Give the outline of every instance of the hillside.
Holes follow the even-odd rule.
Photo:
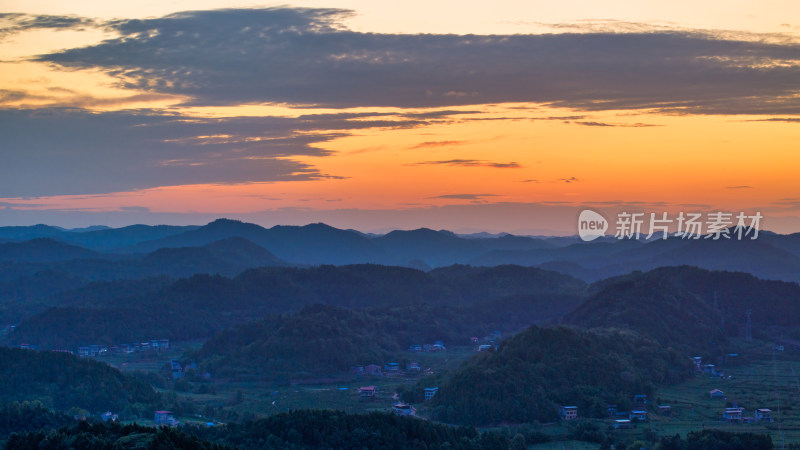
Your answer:
[[[117,370],[103,363],[88,359],[81,359],[71,354],[60,352],[41,352],[0,347],[0,397],[7,401],[26,401],[41,400],[47,406],[60,410],[76,407],[97,413],[108,410],[132,413],[138,408],[137,404],[153,407],[159,403],[160,397],[150,386],[139,380],[123,374]]]
[[[505,450],[509,448],[509,440],[501,434],[493,432],[480,433],[473,428],[454,427],[406,417],[398,417],[387,413],[351,414],[326,410],[301,410],[276,415],[255,421],[211,427],[152,428],[138,425],[76,423],[59,428],[54,424],[40,431],[26,431],[10,437],[6,449],[12,450],[38,448],[155,449],[176,449],[221,450],[232,448],[247,450],[277,449],[353,449],[357,448],[394,449],[447,448],[465,450]]]
[[[442,375],[439,380],[439,391],[433,400],[434,417],[445,422],[481,425],[497,424],[502,422],[523,423],[534,421],[549,422],[558,418],[558,405],[577,405],[583,417],[605,417],[607,404],[629,405],[633,394],[653,394],[658,385],[680,382],[692,374],[688,358],[683,354],[663,347],[655,341],[616,331],[591,332],[562,328],[540,328],[534,326],[502,343],[497,351],[479,353],[450,374]],[[430,385],[432,381],[427,380],[423,384]]]
[[[496,330],[510,334],[533,324],[556,319],[581,301],[577,296],[543,294],[539,296],[515,296],[473,303],[465,307],[447,307],[427,305],[404,306],[353,310],[325,305],[311,305],[292,315],[276,317],[232,327],[217,334],[189,358],[200,363],[200,369],[225,378],[262,379],[331,375],[338,375],[355,365],[380,364],[393,360],[402,360],[408,357],[407,348],[412,344],[430,343],[441,340],[449,344],[468,345],[470,335],[485,336]]]
[[[722,328],[722,313],[713,309],[712,305],[684,289],[679,285],[657,276],[645,277],[632,276],[606,285],[588,298],[575,310],[564,317],[563,323],[575,325],[585,328],[625,328],[633,330],[642,335],[651,337],[665,346],[679,348],[692,352],[709,351],[713,348],[720,348],[727,340],[727,335]]]
[[[39,262],[45,262],[81,259],[91,259],[100,258],[102,254],[80,247],[67,244],[48,238],[38,238],[23,242],[10,242],[0,244],[0,261]]]
[[[209,341],[195,354],[190,357],[199,360],[200,370],[207,370],[219,377],[236,377],[268,379],[335,374],[345,372],[353,365],[380,364],[404,350],[413,342],[424,342],[439,329],[450,331],[439,323],[428,321],[436,316],[420,309],[387,313],[356,311],[330,306],[312,305],[289,317],[277,317],[224,330]]]
[[[8,338],[8,342],[18,344],[23,342],[68,348],[89,343],[112,344],[153,336],[180,339],[206,338],[225,327],[258,319],[273,314],[289,313],[317,303],[357,309],[422,304],[452,308],[513,295],[536,296],[547,294],[561,294],[571,298],[579,295],[586,286],[583,282],[565,275],[532,268],[511,267],[479,268],[456,266],[432,273],[399,267],[371,265],[325,266],[308,268],[272,267],[248,270],[233,278],[219,276],[197,275],[170,283],[161,289],[146,291],[146,285],[130,285],[141,291],[119,292],[103,282],[81,290],[82,299],[70,294],[63,302],[57,297],[50,300],[55,306],[23,320]],[[118,297],[103,297],[94,291],[121,293]],[[125,320],[116,326],[117,320]]]
[[[658,268],[645,273],[635,272],[623,276],[611,278],[595,283],[590,287],[589,292],[594,294],[615,284],[627,283],[627,287],[643,283],[668,283],[667,287],[670,291],[687,293],[695,297],[694,303],[699,303],[715,310],[718,318],[716,322],[721,324],[720,316],[725,319],[727,333],[733,335],[741,335],[748,309],[752,310],[752,323],[755,328],[774,327],[792,327],[800,325],[800,287],[798,283],[760,279],[748,273],[708,270],[690,266]],[[588,302],[582,307],[590,308],[592,302]],[[657,309],[659,305],[648,305]],[[702,323],[709,322],[701,318]]]

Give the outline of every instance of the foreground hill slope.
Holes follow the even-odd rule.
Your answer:
[[[46,399],[48,406],[61,410],[77,407],[98,413],[108,410],[132,412],[137,404],[151,407],[158,404],[160,397],[149,385],[133,377],[126,375],[103,363],[88,359],[81,359],[65,352],[41,352],[0,347],[0,397],[6,401],[28,401]]]
[[[592,332],[563,328],[548,328],[532,327],[501,344],[497,351],[481,352],[452,373],[441,377],[438,392],[434,399],[435,417],[446,422],[481,425],[497,424],[502,422],[523,423],[534,421],[549,422],[558,418],[558,405],[577,405],[582,416],[603,417],[606,413],[606,404],[628,404],[633,394],[652,394],[657,386],[682,381],[693,373],[688,359],[684,354],[665,348],[653,340],[617,331]]]

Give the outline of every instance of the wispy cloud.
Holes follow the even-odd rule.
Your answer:
[[[17,13],[0,13],[0,40],[10,35],[24,31],[38,29],[81,29],[89,27],[99,27],[101,24],[90,18],[74,16],[34,15]]]
[[[800,123],[800,117],[780,117],[776,118],[756,119],[747,120],[750,122],[781,122],[796,123]]]
[[[600,127],[613,127],[614,125],[606,123],[593,121],[580,121],[574,123],[585,126]]]
[[[735,186],[726,186],[726,189],[753,189],[753,187],[752,186],[744,185],[737,185]]]
[[[408,147],[410,149],[430,148],[439,147],[449,147],[462,145],[468,142],[463,140],[447,140],[445,141],[428,141],[424,142]]]
[[[633,124],[625,123],[611,123],[592,121],[575,121],[571,123],[585,126],[602,127],[628,127],[632,128],[655,127],[662,126],[662,125],[642,123],[631,123]],[[568,123],[571,121],[565,121]]]
[[[491,197],[498,196],[495,194],[444,194],[446,195],[441,195],[427,198],[432,199],[451,199],[472,200],[478,200],[485,197]]]
[[[515,162],[501,163],[482,160],[466,159],[451,159],[453,160],[430,161],[425,161],[412,164],[413,165],[442,165],[453,166],[476,167],[505,168],[519,168],[523,167],[519,163]]]
[[[572,183],[580,181],[578,178],[574,177],[571,177],[567,178],[560,178],[555,181],[567,183]]]

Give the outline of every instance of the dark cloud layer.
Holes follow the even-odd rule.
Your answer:
[[[156,19],[119,21],[107,24],[124,36],[93,46],[40,56],[41,60],[73,67],[99,67],[123,79],[128,86],[193,97],[193,104],[214,105],[266,102],[280,102],[338,107],[365,106],[430,107],[488,103],[530,101],[591,110],[644,108],[722,114],[800,114],[800,104],[791,96],[800,91],[800,49],[799,45],[729,40],[712,34],[675,31],[492,36],[426,35],[400,35],[352,32],[339,25],[347,10],[274,8],[257,10],[223,10],[182,13]]]
[[[0,135],[3,141],[0,152],[3,163],[0,192],[3,197],[24,197],[63,194],[85,194],[124,191],[162,186],[207,183],[235,183],[339,178],[347,174],[323,174],[313,167],[297,161],[296,156],[325,156],[330,153],[319,146],[325,142],[349,134],[354,130],[377,127],[423,125],[424,121],[395,122],[366,117],[349,114],[311,115],[294,118],[268,117],[243,117],[220,119],[190,118],[147,111],[92,113],[76,109],[55,108],[42,110],[0,110]]]

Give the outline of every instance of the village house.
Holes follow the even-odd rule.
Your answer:
[[[667,416],[671,415],[671,406],[667,405],[659,405],[657,408],[657,414]]]
[[[578,410],[577,406],[560,406],[559,410],[559,414],[562,419],[568,421],[572,420],[576,420],[578,416]]]
[[[112,411],[108,411],[100,415],[103,422],[107,422],[109,421],[116,422],[118,419],[118,415],[111,412]]]
[[[441,341],[437,341],[432,345],[430,346],[430,350],[428,351],[435,352],[442,351],[446,350],[446,349],[444,345]]]
[[[411,416],[415,415],[416,409],[412,406],[401,402],[393,405],[392,410],[395,415],[402,416]]]
[[[385,371],[390,372],[396,372],[400,370],[400,366],[399,363],[394,362],[390,362],[390,363],[385,364],[384,369]]]
[[[378,391],[378,388],[375,386],[368,386],[364,387],[359,387],[359,397],[363,400],[370,400],[375,398]]]
[[[429,388],[424,388],[424,396],[425,400],[429,400],[435,396],[438,391],[438,387],[433,387]]]
[[[614,426],[613,424],[614,429],[628,429],[632,428],[632,423],[630,419],[618,419],[614,421]]]
[[[733,408],[726,408],[723,414],[723,419],[728,422],[733,423],[741,423],[743,419],[743,414],[744,408],[737,407]]]
[[[476,344],[479,342],[479,338],[477,337],[471,337],[470,339],[471,343]]]
[[[636,406],[645,406],[647,403],[647,395],[643,394],[638,394],[633,396],[633,405]]]
[[[168,411],[160,410],[162,411],[155,411],[155,417],[154,419],[156,426],[175,426],[180,423],[174,417],[174,412]]]
[[[771,415],[772,411],[769,409],[761,408],[763,409],[757,409],[755,412],[755,421],[760,422],[762,421],[767,422],[773,422],[773,419]]]
[[[372,364],[371,364],[364,367],[364,372],[366,375],[373,376],[382,376],[382,372],[380,366]]]
[[[418,373],[422,370],[418,362],[408,362],[406,365],[406,371],[414,373]]]
[[[709,392],[710,398],[725,398],[725,393],[722,391],[718,389],[714,389]]]
[[[703,369],[703,373],[707,374],[711,377],[722,377],[724,374],[716,369],[715,365],[711,364],[706,364]]]
[[[183,378],[185,374],[184,374],[182,366],[180,364],[179,360],[175,359],[171,359],[171,370],[173,379],[176,379]]]
[[[691,358],[695,371],[700,372],[702,371],[702,358],[698,356],[696,356]]]
[[[647,411],[645,410],[632,410],[629,415],[629,419],[632,421],[635,420],[643,422],[647,421]]]
[[[477,351],[479,352],[493,349],[493,346],[489,344],[483,344],[478,346]]]

